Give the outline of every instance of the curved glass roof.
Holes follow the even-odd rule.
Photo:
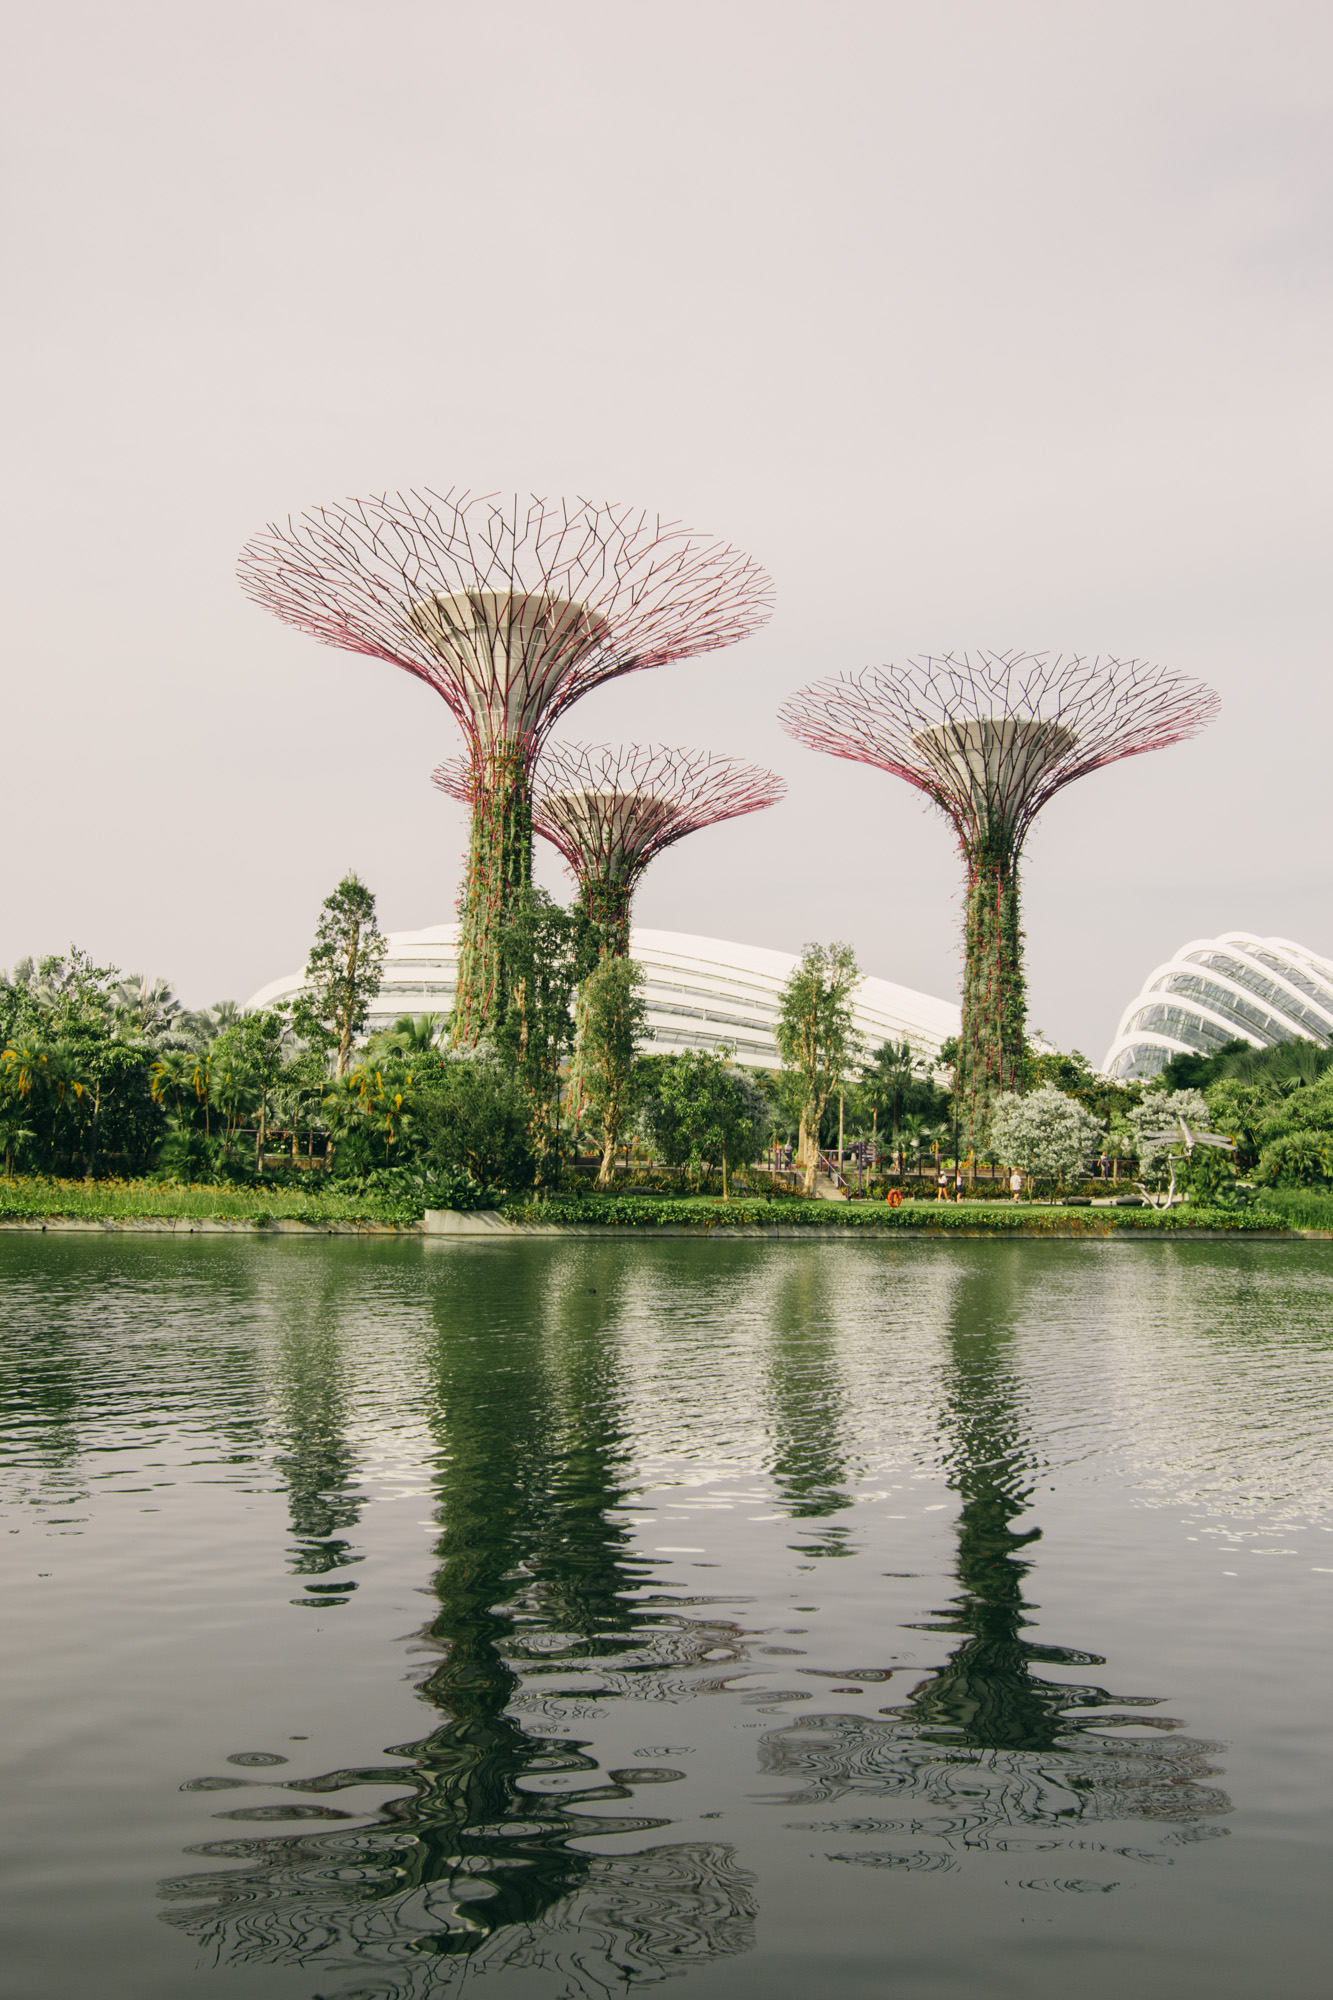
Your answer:
[[[635,928],[631,934],[631,954],[645,971],[645,996],[655,1052],[731,1045],[741,1064],[768,1069],[781,1067],[775,1037],[779,991],[798,961],[795,955],[713,939]],[[369,1018],[369,1033],[388,1027],[403,1014],[446,1013],[453,1007],[459,925],[451,922],[419,931],[389,934],[379,996]],[[870,1050],[889,1040],[908,1040],[919,1054],[934,1057],[945,1039],[960,1032],[959,1006],[869,975],[856,988],[852,1002],[855,1021]],[[304,981],[301,972],[293,972],[264,986],[246,1005],[252,1010],[295,996]]]
[[[1209,1054],[1237,1037],[1259,1048],[1298,1037],[1333,1044],[1333,960],[1286,940],[1235,931],[1212,940],[1191,940],[1166,964],[1155,968],[1124,1012],[1102,1069],[1125,1080],[1157,1076],[1175,1054],[1189,1052]]]

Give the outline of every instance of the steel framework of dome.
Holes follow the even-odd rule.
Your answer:
[[[1214,1054],[1229,1041],[1242,1039],[1259,1048],[1298,1038],[1333,1044],[1333,959],[1281,938],[1236,931],[1210,939],[1191,939],[1168,961],[1154,969],[1124,1011],[1102,1068],[1110,1075],[1127,1080],[1147,1080],[1159,1074],[1175,1054]]]
[[[748,555],[631,507],[531,498],[510,500],[425,489],[317,507],[247,542],[238,565],[242,586],[255,603],[325,643],[392,663],[431,686],[449,706],[466,739],[473,813],[467,872],[460,902],[465,941],[453,1027],[456,1041],[475,1043],[500,1002],[500,932],[506,913],[531,880],[531,772],[551,726],[572,702],[610,678],[731,645],[759,628],[771,613],[772,582]]]
[[[1218,710],[1218,696],[1198,680],[1143,661],[1010,651],[923,657],[814,684],[787,699],[778,716],[786,731],[815,750],[882,768],[922,791],[953,823],[968,873],[959,1095],[972,1145],[982,1142],[993,1097],[1020,1084],[1024,1050],[1025,1010],[1018,865],[1024,842],[1041,807],[1072,781],[1115,761],[1169,745],[1197,733]]]
[[[635,889],[652,859],[667,847],[704,828],[775,804],[786,794],[786,782],[777,774],[733,757],[659,745],[621,747],[562,744],[545,748],[533,779],[533,829],[558,849],[576,880],[584,907],[602,936],[604,950],[622,956],[628,949],[631,904]],[[460,758],[439,766],[433,781],[446,794],[471,806],[472,782],[469,766]]]

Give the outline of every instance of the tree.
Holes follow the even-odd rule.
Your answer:
[[[873,1113],[875,1138],[880,1136],[881,1119],[887,1121],[890,1147],[896,1152],[904,1120],[915,1115],[937,1123],[945,1117],[948,1095],[932,1078],[930,1065],[905,1038],[900,1044],[889,1040],[878,1046],[860,1071],[860,1090],[866,1107]]]
[[[654,1147],[668,1165],[699,1177],[721,1167],[725,1195],[729,1162],[748,1161],[762,1142],[763,1101],[744,1077],[723,1058],[729,1051],[694,1050],[665,1056],[652,1056],[641,1059],[644,1125]]]
[[[418,1128],[424,1135],[426,1161],[441,1173],[463,1173],[482,1184],[518,1190],[532,1186],[535,1168],[526,1096],[514,1072],[493,1058],[483,1056],[447,1061],[419,1106]]]
[[[1004,1163],[1019,1170],[1039,1188],[1052,1189],[1080,1176],[1103,1134],[1103,1124],[1072,1098],[1048,1084],[1024,1097],[1008,1092],[995,1101],[990,1138],[995,1151]]]
[[[502,933],[500,945],[505,1004],[494,1030],[493,1045],[497,1056],[511,1067],[529,1103],[529,1135],[545,1180],[558,1173],[557,1131],[563,1063],[573,1044],[573,1001],[580,982],[597,961],[597,936],[582,913],[562,910],[544,891],[530,888],[518,898],[514,914]]]
[[[576,1044],[570,1082],[576,1120],[590,1114],[600,1131],[602,1152],[596,1186],[606,1188],[610,1183],[615,1151],[635,1109],[634,1076],[638,1045],[650,1036],[641,968],[629,959],[610,955],[601,958],[581,986],[576,1009]]]
[[[309,1036],[321,1036],[335,1052],[335,1075],[341,1078],[348,1070],[354,1038],[365,1028],[371,1004],[379,992],[387,943],[378,926],[374,894],[350,871],[323,904],[315,938],[306,966],[306,986],[297,1004],[296,1018],[299,1031]]]
[[[131,974],[118,982],[112,990],[112,1003],[117,1030],[126,1039],[148,1044],[159,1051],[185,1047],[188,1042],[192,1020],[164,977],[150,978],[140,974]]]
[[[860,1040],[854,1025],[849,995],[861,976],[852,948],[838,942],[828,946],[809,944],[780,993],[776,1040],[785,1065],[800,1076],[804,1085],[798,1155],[806,1171],[805,1191],[812,1194],[818,1163],[818,1135],[825,1104],[860,1055]]]
[[[427,1012],[415,1016],[405,1013],[399,1016],[390,1029],[381,1031],[370,1039],[367,1054],[381,1059],[389,1054],[413,1059],[435,1048],[447,1029],[448,1017],[443,1014]]]
[[[1323,1186],[1333,1179],[1333,1132],[1291,1131],[1265,1146],[1259,1159],[1257,1178],[1262,1182],[1276,1186],[1292,1187]]]

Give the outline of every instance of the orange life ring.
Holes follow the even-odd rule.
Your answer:
[[[887,1193],[885,1198],[887,1205],[895,1207],[900,1206],[903,1200],[903,1195],[901,1189],[891,1189]]]

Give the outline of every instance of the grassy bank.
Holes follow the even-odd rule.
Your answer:
[[[779,1199],[577,1193],[538,1201],[525,1195],[507,1202],[502,1210],[509,1221],[651,1229],[655,1227],[759,1227],[824,1231],[972,1231],[1103,1235],[1110,1230],[1159,1233],[1193,1229],[1333,1229],[1333,1197],[1298,1190],[1266,1192],[1262,1206],[1247,1211],[1215,1211],[1187,1205],[1164,1213],[1140,1208],[1050,1207],[1036,1204],[907,1202],[895,1209],[883,1203]],[[228,1221],[262,1223],[290,1219],[316,1225],[337,1223],[416,1224],[421,1205],[403,1196],[330,1190],[322,1180],[312,1189],[188,1184],[142,1180],[63,1180],[32,1177],[0,1181],[0,1221]]]
[[[1279,1215],[1290,1228],[1333,1230],[1333,1192],[1314,1189],[1265,1189],[1262,1199],[1264,1207]]]
[[[391,1200],[333,1191],[312,1191],[170,1183],[142,1180],[59,1180],[34,1177],[0,1181],[0,1221],[57,1219],[108,1220],[229,1220],[261,1223],[278,1219],[297,1219],[311,1223],[416,1221],[419,1211],[409,1212]]]
[[[1100,1235],[1113,1231],[1164,1232],[1205,1228],[1230,1230],[1308,1226],[1262,1207],[1245,1211],[1204,1209],[1188,1205],[1163,1212],[1142,1208],[1053,1207],[1035,1204],[906,1202],[896,1209],[883,1203],[720,1198],[617,1195],[558,1196],[542,1202],[524,1200],[508,1203],[502,1211],[510,1221],[634,1227],[771,1227],[888,1232],[928,1229],[1033,1234],[1052,1232]]]

